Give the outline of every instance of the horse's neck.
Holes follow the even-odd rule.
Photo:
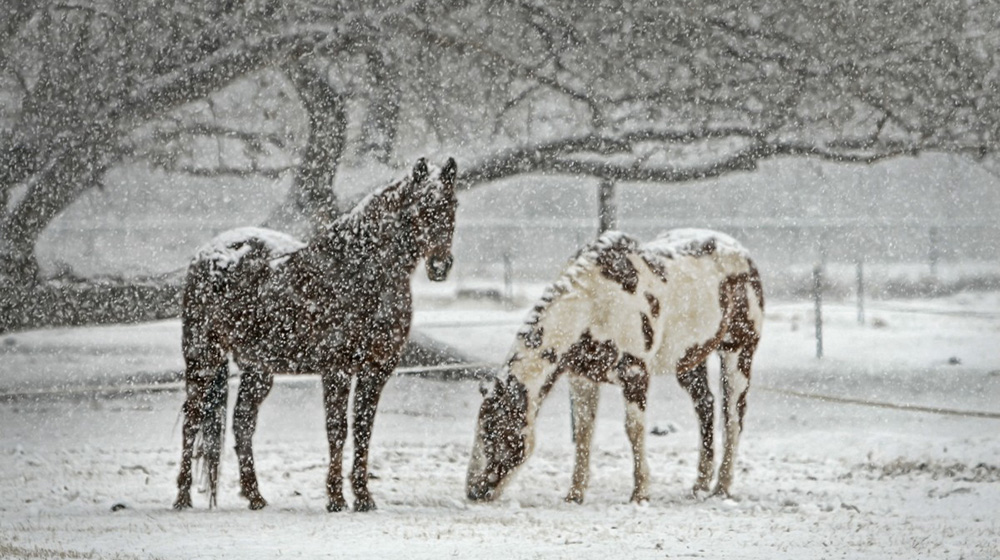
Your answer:
[[[332,276],[361,275],[373,278],[405,278],[415,269],[417,258],[413,240],[405,220],[390,216],[383,216],[381,220],[369,222],[359,218],[371,218],[363,214],[350,216],[313,238],[301,253],[300,260],[311,268],[326,269],[332,265],[336,270],[330,270]]]
[[[567,353],[571,346],[578,341],[588,325],[588,315],[587,302],[567,291],[556,295],[544,305],[536,306],[527,322],[519,332],[517,340],[511,352],[512,359],[510,367],[511,374],[525,386],[530,401],[537,407],[542,403],[558,374],[556,360]]]

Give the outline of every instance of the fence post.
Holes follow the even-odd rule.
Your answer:
[[[813,291],[815,322],[816,354],[816,358],[823,358],[822,318],[822,298],[823,276],[823,268],[821,264],[816,264],[813,270]]]
[[[615,199],[615,185],[613,181],[606,179],[602,179],[599,185],[598,196],[598,201],[599,235],[609,230],[615,229],[617,227]]]
[[[862,257],[858,257],[856,264],[857,296],[857,317],[859,325],[864,325],[865,321],[864,304],[864,282],[863,261]]]
[[[615,199],[615,185],[613,181],[608,179],[602,179],[599,184],[598,191],[598,213],[599,227],[598,236],[617,227]],[[571,440],[575,443],[575,426],[576,424],[574,400],[570,391]]]
[[[939,256],[938,239],[939,235],[939,231],[936,226],[932,226],[929,231],[929,250],[928,254],[931,278],[936,278],[937,274],[937,267]]]
[[[503,299],[507,304],[511,304],[513,301],[513,296],[512,279],[513,273],[512,260],[509,252],[504,252],[503,257],[503,262],[504,288]]]

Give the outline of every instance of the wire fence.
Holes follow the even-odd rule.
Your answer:
[[[719,220],[697,220],[666,217],[655,220],[624,217],[615,226],[642,239],[651,239],[668,228],[689,227],[715,229],[731,235],[749,248],[766,279],[777,288],[785,271],[819,262],[825,264],[866,262],[877,280],[880,265],[915,266],[918,275],[946,277],[956,263],[989,263],[995,270],[1000,268],[1000,224],[957,220],[934,223],[907,220],[883,221],[866,217],[829,219],[803,218],[799,220],[731,217]],[[49,263],[63,263],[80,274],[159,275],[184,268],[196,248],[231,224],[185,223],[174,220],[148,220],[142,223],[101,224],[81,229],[55,224],[48,229],[39,247],[39,259]],[[507,273],[517,280],[549,280],[579,248],[596,237],[599,225],[595,219],[541,217],[477,218],[457,222],[454,245],[456,273],[469,278],[502,278]]]
[[[103,398],[128,398],[140,394],[148,394],[164,392],[181,392],[186,388],[183,381],[165,381],[118,386],[110,385],[48,388],[28,390],[0,392],[0,402],[13,402],[44,399]],[[784,389],[758,384],[753,390],[832,404],[840,404],[930,414],[1000,420],[1000,412],[952,409],[948,408],[895,403]],[[411,375],[423,377],[440,377],[486,380],[501,366],[492,363],[476,362],[402,368],[396,370],[396,375]],[[276,376],[275,383],[296,383],[309,376]]]

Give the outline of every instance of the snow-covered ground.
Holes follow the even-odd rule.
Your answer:
[[[379,412],[372,450],[374,514],[326,513],[323,487],[327,454],[317,378],[282,378],[263,407],[255,445],[261,489],[271,506],[253,513],[239,495],[234,453],[224,456],[219,509],[208,511],[206,495],[196,495],[194,511],[172,512],[180,444],[178,416],[183,394],[176,383],[161,391],[109,394],[94,388],[169,380],[182,368],[177,321],[128,326],[49,330],[0,335],[0,473],[0,558],[469,558],[669,558],[1000,558],[1000,293],[980,293],[930,300],[870,302],[862,327],[850,302],[825,306],[824,359],[816,360],[811,304],[768,301],[768,321],[755,370],[733,499],[693,499],[687,494],[695,478],[696,424],[690,400],[671,378],[654,380],[649,426],[660,435],[648,436],[653,498],[645,507],[626,504],[631,490],[630,453],[624,433],[622,400],[612,386],[603,391],[587,502],[581,506],[563,504],[572,466],[567,390],[562,380],[542,410],[537,450],[498,504],[472,505],[463,499],[463,483],[479,396],[477,383],[398,376],[387,386]],[[417,322],[424,332],[488,362],[501,360],[525,311],[482,303],[452,302],[425,296]],[[888,408],[879,404],[945,409],[943,414]],[[992,413],[993,417],[958,414],[964,411]]]

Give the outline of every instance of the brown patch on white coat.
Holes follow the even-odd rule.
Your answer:
[[[467,482],[468,498],[475,500],[493,500],[530,454],[534,444],[534,422],[542,401],[562,374],[569,371],[574,410],[577,448],[572,484],[567,501],[582,502],[589,477],[589,456],[599,383],[620,384],[626,401],[626,429],[633,451],[635,484],[631,499],[637,502],[648,500],[648,467],[645,456],[645,413],[650,374],[675,374],[694,401],[701,426],[701,447],[696,491],[707,490],[713,476],[713,398],[708,388],[705,358],[714,351],[722,357],[725,449],[714,492],[727,495],[731,486],[738,437],[742,429],[752,357],[758,341],[763,313],[763,295],[758,274],[742,246],[720,233],[679,229],[643,246],[628,236],[613,231],[583,250],[532,311],[507,362],[481,408]],[[500,419],[497,409],[509,414]]]

